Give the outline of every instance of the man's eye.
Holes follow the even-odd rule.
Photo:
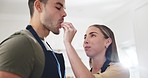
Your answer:
[[[61,10],[61,7],[56,7],[56,9]]]

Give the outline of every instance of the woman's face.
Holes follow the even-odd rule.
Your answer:
[[[92,58],[102,53],[106,54],[105,53],[106,48],[105,50],[105,48],[107,39],[105,39],[103,34],[101,32],[99,28],[92,26],[88,28],[85,35],[84,36],[84,41],[83,46],[85,50],[86,54],[88,57],[92,57]]]

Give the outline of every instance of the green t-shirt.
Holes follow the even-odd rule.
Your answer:
[[[44,53],[40,45],[39,44],[34,38],[29,31],[25,30],[24,30],[20,32],[18,32],[12,35],[8,38],[6,39],[1,43],[0,44],[0,71],[5,71],[16,74],[24,78],[41,78],[41,77],[44,67],[45,60]]]

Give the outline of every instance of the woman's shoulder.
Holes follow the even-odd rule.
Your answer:
[[[113,63],[115,62],[111,62],[109,65],[109,68],[121,69],[125,69],[128,70],[128,68],[123,65],[123,64],[119,62]]]
[[[123,64],[119,62],[115,63],[111,62],[109,65],[108,69],[116,70],[121,71],[119,70],[124,71],[129,71],[129,69],[123,65]]]
[[[129,78],[130,74],[129,69],[123,65],[123,64],[119,62],[117,63],[112,63],[112,62],[108,65],[110,65],[107,69],[107,71],[113,72],[117,74],[120,74],[121,76],[125,76],[125,78]]]

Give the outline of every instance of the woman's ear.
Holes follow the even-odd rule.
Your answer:
[[[42,5],[40,1],[39,0],[35,0],[34,4],[35,8],[38,12],[42,12]]]
[[[106,41],[106,46],[105,46],[107,49],[112,42],[112,39],[111,38],[107,38]]]

